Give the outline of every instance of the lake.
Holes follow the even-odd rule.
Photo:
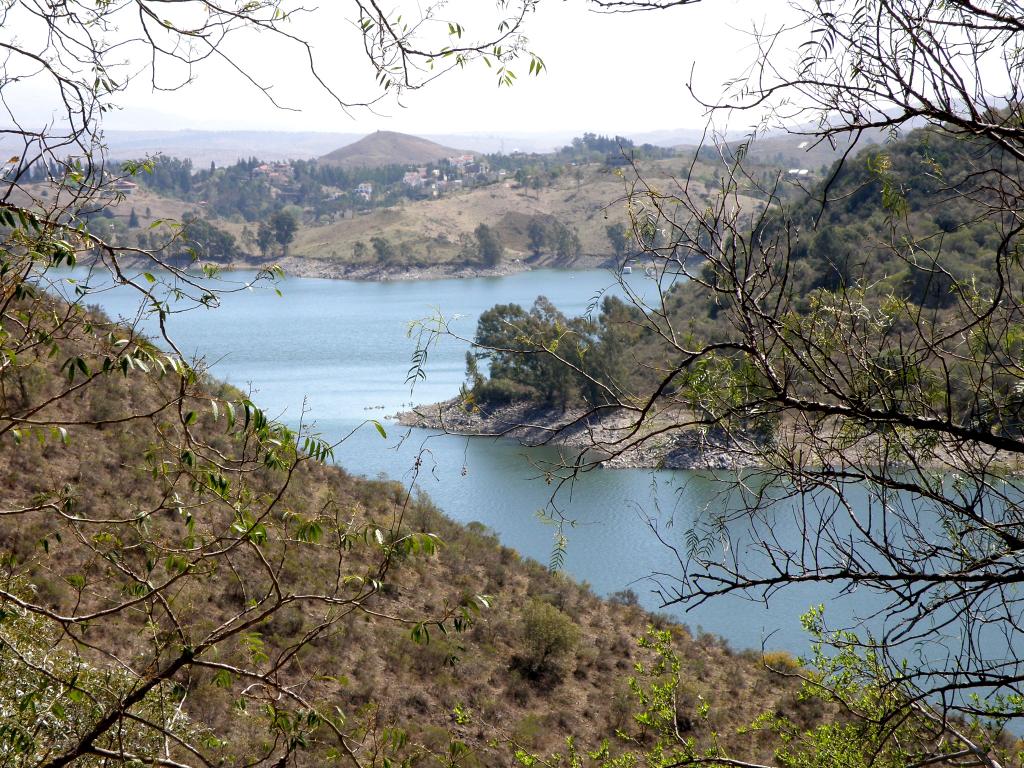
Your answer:
[[[552,491],[530,462],[552,457],[551,449],[528,450],[511,441],[460,437],[401,427],[384,418],[414,403],[430,403],[454,396],[463,380],[467,344],[447,338],[430,350],[425,379],[411,392],[406,378],[416,341],[408,336],[409,323],[441,313],[463,337],[472,337],[479,314],[497,303],[530,304],[541,293],[567,314],[581,314],[603,290],[621,291],[609,272],[540,270],[507,277],[396,282],[360,282],[289,278],[279,283],[281,297],[267,287],[226,295],[218,309],[199,308],[169,317],[170,334],[184,354],[205,359],[214,375],[251,392],[254,400],[272,416],[294,424],[301,418],[332,441],[339,439],[370,418],[381,420],[389,434],[385,440],[370,425],[359,429],[336,450],[337,463],[355,473],[410,482],[417,455],[424,459],[417,483],[447,515],[461,522],[479,521],[497,533],[503,543],[546,563],[553,548],[553,529],[538,519],[537,510],[549,509]],[[590,583],[602,595],[632,587],[646,607],[669,612],[692,627],[722,635],[736,648],[780,647],[799,653],[808,647],[797,618],[809,607],[832,596],[809,588],[787,590],[775,596],[770,607],[737,597],[723,598],[685,614],[678,606],[662,607],[648,578],[653,573],[679,574],[674,554],[650,531],[650,522],[658,526],[662,537],[683,547],[683,536],[695,514],[719,492],[713,480],[700,472],[599,469],[586,473],[554,502],[572,521],[564,568],[571,576]],[[87,302],[101,305],[112,317],[133,318],[137,313],[138,294],[118,288],[89,295]],[[862,595],[831,602],[828,613],[833,619],[847,618],[866,606]],[[649,279],[640,274],[628,277],[633,290],[650,290]],[[230,273],[226,280],[245,280],[247,273]]]

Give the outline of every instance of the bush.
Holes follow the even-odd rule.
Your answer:
[[[563,660],[576,649],[580,636],[579,628],[569,616],[550,604],[534,600],[522,611],[521,622],[522,654],[517,658],[518,666],[526,675],[536,680],[561,676]]]
[[[608,596],[608,600],[613,604],[631,607],[638,607],[640,603],[639,595],[632,589],[627,587],[627,589],[615,592]]]

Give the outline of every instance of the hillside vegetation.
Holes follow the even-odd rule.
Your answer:
[[[368,277],[512,271],[533,266],[585,267],[618,264],[639,252],[623,202],[641,173],[647,182],[668,191],[685,187],[693,195],[710,195],[719,183],[720,160],[710,151],[677,159],[674,152],[651,146],[633,147],[628,139],[587,134],[553,154],[473,156],[410,136],[379,132],[331,154],[335,160],[265,163],[253,157],[226,167],[193,168],[191,162],[164,157],[143,165],[123,182],[110,180],[107,206],[79,213],[99,235],[126,246],[157,249],[165,259],[245,266],[281,263],[295,274]],[[28,187],[44,211],[55,188],[42,167],[32,172],[36,182]],[[740,197],[740,204],[753,207],[754,198]],[[772,175],[767,165],[758,173]]]
[[[635,663],[655,658],[636,644],[649,622],[666,623],[641,611],[628,593],[610,602],[500,545],[482,526],[459,526],[399,484],[359,479],[290,451],[290,441],[323,456],[326,448],[270,423],[241,393],[200,374],[195,380],[127,330],[45,296],[10,308],[56,342],[58,353],[28,345],[14,369],[3,373],[3,419],[21,425],[0,449],[0,480],[6,517],[0,536],[5,579],[55,616],[97,615],[85,628],[44,621],[33,628],[0,622],[0,650],[47,638],[67,658],[103,671],[114,661],[124,667],[126,693],[188,646],[199,648],[220,626],[246,629],[166,678],[171,687],[159,690],[181,703],[208,759],[238,766],[287,751],[296,765],[324,765],[352,750],[370,765],[388,751],[414,761],[458,747],[460,766],[513,764],[511,744],[542,752],[558,750],[566,733],[595,742],[619,729],[629,734],[643,727],[631,718],[642,706],[626,685]],[[671,630],[686,678],[678,702],[685,734],[709,745],[721,733],[737,755],[767,756],[770,733],[732,734],[767,706],[809,724],[821,705],[801,702],[793,685],[764,669],[757,654],[731,652],[726,642],[674,626]],[[330,728],[295,709],[231,670],[247,668],[336,717]],[[122,705],[113,688],[79,730]],[[37,729],[27,743],[38,749],[62,749],[66,734],[47,747]],[[261,618],[259,612],[278,590],[287,598]],[[326,591],[328,602],[287,597]],[[268,721],[263,707],[281,708]]]

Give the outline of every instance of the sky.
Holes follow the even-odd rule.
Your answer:
[[[703,126],[706,111],[686,92],[691,73],[699,91],[714,99],[724,81],[742,72],[756,54],[749,35],[754,26],[777,27],[793,17],[785,0],[714,0],[659,12],[608,15],[591,11],[584,0],[542,0],[527,24],[530,47],[543,57],[547,71],[539,77],[526,77],[526,62],[519,64],[520,78],[513,88],[497,88],[495,75],[481,63],[449,73],[419,91],[406,93],[400,104],[387,98],[374,109],[343,110],[310,78],[302,50],[266,35],[238,35],[224,50],[257,79],[271,86],[276,100],[297,111],[279,109],[224,63],[210,62],[197,70],[195,80],[174,93],[154,92],[141,60],[130,64],[139,75],[117,100],[120,109],[106,116],[107,128],[134,130],[173,129],[239,129],[365,132],[381,129],[418,133],[581,131],[624,133]],[[340,0],[323,0],[321,7],[292,23],[288,30],[311,42],[322,76],[343,97],[354,100],[372,97],[376,92],[362,49],[360,35],[345,14],[352,7]],[[453,0],[446,12],[460,19],[459,0]],[[45,111],[47,105],[38,99],[35,107]],[[481,0],[466,0],[481,8]]]

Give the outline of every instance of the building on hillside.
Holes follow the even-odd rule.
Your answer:
[[[448,161],[451,166],[455,168],[462,169],[466,166],[472,164],[476,159],[474,155],[470,154],[463,154],[449,157]]]
[[[272,162],[270,163],[264,163],[255,167],[252,172],[254,177],[264,178],[273,185],[281,185],[288,184],[294,180],[294,172],[290,163],[284,162]]]
[[[403,184],[414,189],[420,188],[424,184],[425,169],[423,174],[418,170],[416,171],[410,171],[405,173],[403,177]]]
[[[361,182],[356,188],[356,194],[360,196],[365,200],[369,201],[373,195],[373,184],[370,182]]]

